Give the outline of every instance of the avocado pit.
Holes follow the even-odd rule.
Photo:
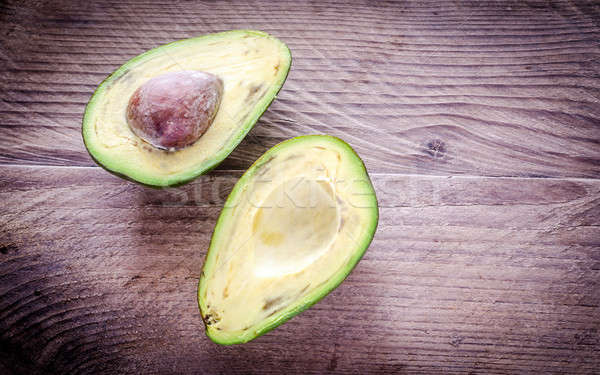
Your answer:
[[[211,124],[219,108],[223,91],[223,81],[215,75],[200,71],[179,71],[166,73],[153,78],[142,85],[134,92],[129,101],[126,112],[127,122],[133,133],[156,148],[173,151],[187,147],[197,141],[207,130]]]

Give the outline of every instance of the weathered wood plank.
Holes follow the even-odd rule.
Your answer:
[[[12,370],[45,373],[279,373],[282,368],[294,373],[513,373],[517,372],[591,374],[600,367],[600,285],[600,181],[575,179],[472,178],[372,174],[381,206],[379,230],[363,260],[342,286],[311,309],[276,330],[247,345],[228,348],[220,347],[206,339],[196,305],[196,285],[212,229],[225,198],[241,173],[216,172],[178,189],[152,190],[119,179],[97,168],[4,167],[0,176],[0,199],[5,203],[0,218],[0,363]]]
[[[390,173],[445,175],[600,177],[600,68],[598,57],[600,53],[600,9],[592,2],[545,1],[476,3],[437,2],[433,4],[383,2],[371,3],[321,2],[317,4],[254,2],[230,4],[178,3],[170,6],[149,2],[79,3],[62,2],[22,4],[8,3],[0,9],[2,20],[0,87],[0,164],[70,165],[93,166],[80,137],[80,123],[85,104],[98,83],[123,62],[149,48],[176,39],[232,28],[257,28],[273,33],[290,45],[294,56],[293,68],[281,94],[250,135],[220,169],[245,169],[271,145],[296,134],[327,133],[345,138],[363,156],[369,170]]]

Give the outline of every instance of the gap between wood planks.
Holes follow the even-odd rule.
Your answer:
[[[521,179],[559,180],[572,181],[598,181],[600,178],[582,177],[567,177],[545,176],[500,176],[473,175],[465,174],[443,175],[435,175],[411,173],[372,172],[367,171],[370,176],[388,176],[411,177],[436,178],[454,178],[477,179],[488,179],[495,178],[520,180]],[[103,169],[98,166],[81,166],[47,165],[11,164],[0,164],[0,167],[17,168],[24,168],[41,169],[45,168],[52,169],[67,169],[71,168],[76,169]],[[216,169],[204,175],[198,176],[198,177],[214,175],[243,174],[246,170],[236,170],[232,169],[222,170]]]

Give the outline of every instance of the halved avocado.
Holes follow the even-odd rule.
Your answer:
[[[199,283],[198,300],[207,335],[216,343],[227,345],[247,342],[271,330],[317,302],[341,283],[356,265],[371,242],[378,223],[378,207],[374,190],[362,161],[347,143],[333,136],[312,135],[296,137],[278,144],[261,156],[239,180],[229,196],[216,224]]]
[[[147,185],[160,187],[178,185],[189,181],[213,168],[229,155],[254,125],[273,100],[285,81],[291,64],[291,55],[287,45],[275,38],[261,31],[236,30],[182,40],[158,47],[133,58],[119,68],[100,84],[86,107],[82,131],[85,145],[92,158],[104,168],[121,176]],[[214,74],[223,81],[223,89],[220,106],[208,130],[192,145],[175,151],[156,148],[135,135],[127,124],[126,112],[131,95],[147,81],[162,74],[176,71],[199,71]]]

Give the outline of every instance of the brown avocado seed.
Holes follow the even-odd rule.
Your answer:
[[[134,133],[145,141],[157,148],[171,150],[181,149],[194,143],[204,134],[213,121],[219,107],[223,90],[223,81],[218,77],[209,73],[198,71],[179,71],[168,73],[152,78],[141,86],[134,92],[129,101],[126,114],[128,125]]]

